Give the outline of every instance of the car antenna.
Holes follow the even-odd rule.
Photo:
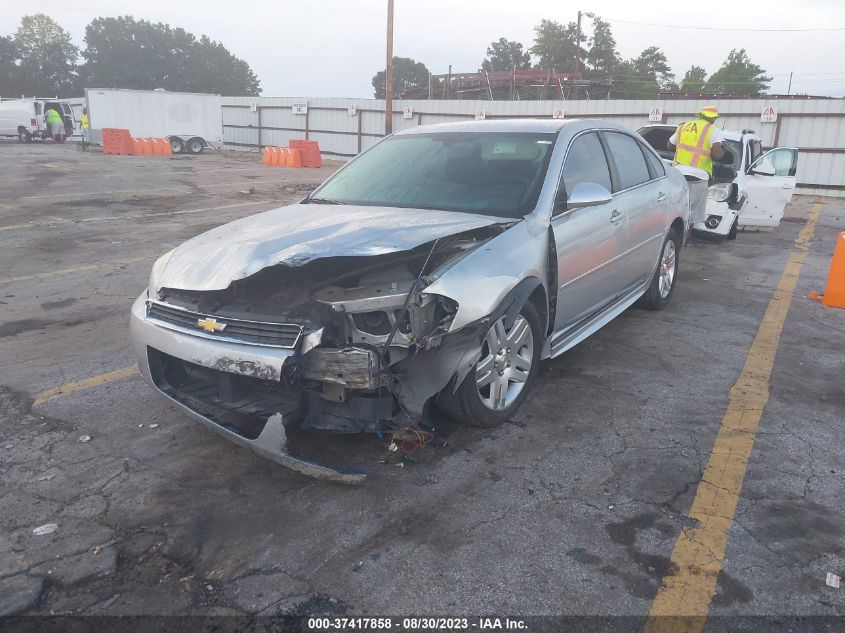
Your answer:
[[[395,319],[393,326],[383,346],[383,352],[386,354],[403,318],[405,317],[410,299],[414,291],[418,286],[421,279],[433,253],[437,246],[439,238],[436,238],[425,260],[415,281],[411,286],[406,296],[399,314]]]

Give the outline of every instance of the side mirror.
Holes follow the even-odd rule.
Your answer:
[[[750,174],[755,175],[773,176],[776,175],[776,171],[773,166],[766,164],[758,164],[760,165],[753,166],[750,171]]]
[[[582,182],[575,186],[569,196],[566,203],[568,209],[573,209],[589,207],[601,205],[612,201],[612,194],[607,188],[600,184],[588,182]]]

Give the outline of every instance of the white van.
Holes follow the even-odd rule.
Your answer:
[[[17,136],[20,142],[31,142],[35,138],[45,139],[50,138],[49,128],[43,119],[45,114],[52,106],[62,115],[65,125],[66,137],[72,136],[74,129],[74,117],[72,109],[68,101],[58,100],[29,98],[29,99],[0,100],[0,136]]]

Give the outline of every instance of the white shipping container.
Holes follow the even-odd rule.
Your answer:
[[[219,148],[223,145],[222,100],[220,95],[174,92],[159,90],[98,89],[90,88],[85,91],[89,112],[90,126],[96,133],[105,128],[128,129],[133,137],[178,137],[187,146],[192,139],[201,139],[204,144]]]

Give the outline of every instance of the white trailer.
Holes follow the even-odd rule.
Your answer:
[[[168,137],[174,154],[184,152],[199,154],[208,146],[222,148],[223,142],[222,101],[221,95],[148,90],[108,89],[86,88],[86,95],[93,141],[101,137],[101,129],[106,128],[117,128],[128,129],[133,137]]]

